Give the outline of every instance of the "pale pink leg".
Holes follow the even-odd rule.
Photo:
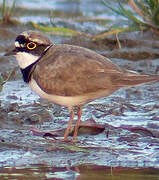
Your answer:
[[[64,141],[67,141],[68,140],[68,136],[73,122],[74,118],[74,112],[72,108],[69,109],[70,113],[70,118],[67,125],[67,129],[65,130],[64,137]]]
[[[77,111],[78,118],[75,125],[73,137],[73,141],[76,141],[77,139],[78,130],[80,121],[82,115],[82,111],[81,107],[78,107],[78,113]]]

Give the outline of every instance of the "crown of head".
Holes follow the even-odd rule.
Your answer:
[[[46,37],[41,34],[42,33],[31,31],[26,31],[22,33],[18,36],[17,37],[15,41],[15,48],[20,52],[25,52],[34,54],[39,55],[52,44],[50,40]]]

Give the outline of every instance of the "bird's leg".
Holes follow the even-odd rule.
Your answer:
[[[73,141],[76,141],[77,139],[78,130],[80,121],[82,115],[82,111],[81,107],[78,107],[77,114],[78,117],[75,125],[73,137]]]
[[[74,119],[74,112],[72,108],[69,108],[70,114],[70,118],[67,125],[67,129],[65,130],[64,137],[64,141],[67,141],[68,139],[68,137],[70,130],[71,127]]]

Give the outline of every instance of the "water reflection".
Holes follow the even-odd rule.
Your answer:
[[[116,180],[124,178],[124,179],[135,180],[143,180],[147,179],[156,180],[159,178],[159,173],[158,169],[150,168],[144,168],[138,169],[130,168],[114,167],[116,168],[104,166],[88,165],[90,164],[86,165],[80,165],[76,167],[52,167],[41,165],[34,165],[26,167],[5,167],[0,169],[0,177],[4,179],[23,179],[23,180],[27,179],[31,180],[42,179],[50,179],[71,180],[82,180],[89,179],[94,180],[99,179],[97,180],[104,179],[111,179]]]

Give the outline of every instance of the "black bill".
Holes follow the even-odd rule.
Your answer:
[[[4,56],[7,56],[16,55],[17,53],[18,52],[16,48],[4,54]]]

